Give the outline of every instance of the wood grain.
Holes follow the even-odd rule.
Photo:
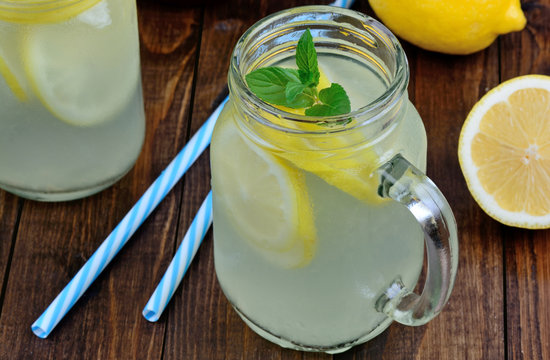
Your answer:
[[[504,357],[503,281],[502,244],[498,234],[498,225],[482,212],[469,194],[459,166],[457,155],[458,139],[462,125],[469,111],[483,93],[498,83],[498,45],[494,44],[480,53],[465,57],[438,55],[420,52],[416,60],[416,72],[415,103],[425,123],[428,137],[428,174],[442,190],[454,211],[458,226],[460,250],[459,270],[451,299],[440,316],[426,326],[425,338],[415,358],[453,359],[457,358],[472,359],[500,359]]]
[[[259,337],[244,324],[226,300],[215,278],[212,249],[212,236],[210,232],[164,314],[157,323],[146,322],[140,312],[162,276],[202,200],[211,186],[208,152],[201,157],[47,339],[39,339],[30,332],[30,325],[55,297],[224,97],[230,54],[237,40],[248,27],[268,14],[291,6],[329,2],[309,0],[238,0],[234,1],[138,0],[143,85],[147,122],[147,132],[143,150],[133,170],[114,186],[88,199],[50,204],[23,200],[0,190],[0,359],[229,359],[381,360],[516,359],[550,360],[550,231],[530,231],[502,226],[482,212],[468,192],[456,156],[458,136],[467,113],[485,92],[508,78],[531,73],[550,74],[550,0],[521,1],[529,23],[525,31],[503,36],[485,51],[468,56],[447,56],[424,51],[404,42],[411,69],[409,96],[423,118],[428,138],[428,175],[436,182],[452,205],[458,224],[460,248],[459,271],[451,299],[441,314],[426,326],[410,327],[394,324],[375,339],[337,355],[306,353],[283,349]],[[372,15],[367,0],[356,0],[354,8]]]
[[[505,245],[507,336],[507,351],[508,359],[550,359],[550,231],[533,231],[511,228],[503,226],[501,232]],[[520,33],[512,34],[501,39],[501,77],[503,81],[518,76],[528,74],[539,74],[550,75],[550,0],[521,2],[528,21],[526,29]]]
[[[20,205],[22,205],[22,201],[15,196],[12,195],[0,190],[0,320],[2,316],[2,305],[8,278],[11,259],[12,246],[14,242],[14,237],[17,230],[17,218],[20,211]]]

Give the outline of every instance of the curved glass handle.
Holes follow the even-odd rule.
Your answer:
[[[381,166],[377,171],[381,177],[381,183],[378,191],[380,196],[390,198],[406,206],[418,221],[424,233],[427,255],[428,267],[425,285],[421,295],[417,295],[407,288],[398,280],[393,283],[376,302],[376,308],[398,322],[407,325],[422,325],[428,322],[440,312],[447,301],[453,288],[458,262],[458,249],[456,221],[446,200],[440,191],[432,181],[400,155],[396,155],[393,159]]]

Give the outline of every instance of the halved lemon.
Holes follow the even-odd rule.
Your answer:
[[[469,189],[476,201],[487,214],[505,225],[534,229],[550,227],[550,76],[526,75],[504,82],[487,93],[473,108],[465,121],[460,135],[458,153],[460,164]]]
[[[283,268],[295,268],[307,265],[314,256],[316,245],[316,235],[313,214],[306,189],[304,174],[285,161],[276,157],[247,139],[238,129],[231,113],[227,116],[221,116],[225,121],[218,123],[215,133],[216,151],[212,151],[212,165],[219,174],[213,178],[213,188],[217,197],[216,201],[223,206],[236,231],[269,261]],[[231,105],[228,105],[224,111],[232,112]]]
[[[94,7],[79,15],[83,21],[77,19],[68,23],[46,24],[30,28],[28,34],[24,39],[22,50],[26,73],[34,92],[46,108],[58,118],[72,125],[81,126],[90,126],[99,124],[114,118],[128,103],[135,93],[139,78],[139,51],[134,26],[110,21],[110,17],[119,18],[122,4],[117,2],[101,2]]]

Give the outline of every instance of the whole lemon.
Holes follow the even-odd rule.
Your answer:
[[[371,6],[379,18],[398,36],[424,49],[450,54],[469,54],[484,49],[492,43],[498,35],[523,29],[526,23],[526,19],[521,9],[520,0],[369,0]]]

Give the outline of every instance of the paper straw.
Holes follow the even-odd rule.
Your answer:
[[[328,5],[339,7],[348,8],[350,8],[351,7],[354,1],[355,0],[337,0],[333,2]]]
[[[214,125],[228,98],[226,98],[155,181],[105,240],[68,284],[35,322],[31,327],[32,331],[39,337],[46,338],[54,328],[114,257],[143,222],[195,161],[209,144]]]
[[[163,277],[142,312],[143,316],[149,321],[154,322],[158,320],[180,283],[198,249],[212,222],[212,192],[210,191],[201,206],[185,235],[176,253]]]

